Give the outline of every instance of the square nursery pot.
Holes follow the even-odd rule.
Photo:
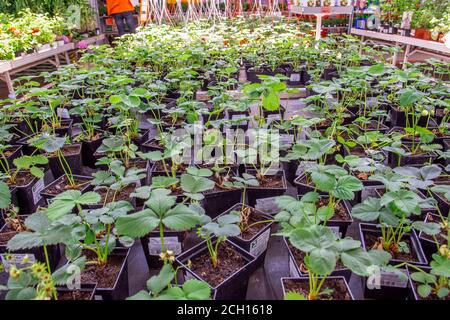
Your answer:
[[[154,138],[152,138],[142,144],[141,147],[142,151],[146,153],[148,152],[157,151],[164,151],[164,146],[160,145],[158,141]]]
[[[65,159],[73,174],[78,174],[78,175],[82,173],[82,152],[81,154],[82,146],[81,142],[76,144],[65,145],[62,150]],[[60,161],[59,156],[53,155],[48,157],[49,161],[50,168],[54,176],[55,177],[59,177],[65,174]]]
[[[224,250],[224,245],[228,245],[227,250],[230,250],[242,258],[242,266],[239,267],[219,283],[213,284],[208,283],[212,290],[215,300],[244,300],[246,296],[248,282],[256,261],[254,256],[253,256],[235,244],[228,240],[220,243],[219,250],[220,255],[220,250]],[[187,266],[189,261],[195,262],[195,258],[205,254],[205,259],[209,259],[209,254],[205,241],[200,243],[176,258],[176,264],[180,266],[180,275],[185,281],[194,278],[208,282],[201,275],[197,274]],[[217,273],[217,270],[211,269],[211,273]],[[213,243],[214,245],[217,239],[213,239]],[[218,269],[222,266],[219,264]]]
[[[159,269],[163,267],[163,262],[160,258],[159,254],[161,253],[161,244],[160,235],[159,231],[155,230],[140,239],[144,253],[147,264],[149,269]],[[173,251],[175,256],[180,255],[183,251],[185,247],[185,242],[187,235],[187,231],[172,231],[168,230],[164,232],[164,242],[166,250],[170,250]]]
[[[273,217],[262,212],[254,208],[248,206],[244,206],[252,209],[254,213],[263,220],[270,220],[272,221],[264,224],[263,223],[261,228],[254,233],[254,235],[249,238],[245,238],[241,236],[234,237],[230,237],[229,240],[255,257],[256,257],[256,261],[254,265],[255,269],[263,264],[271,233],[271,228],[274,222]],[[230,213],[234,210],[240,212],[243,203],[239,203],[234,206],[216,218],[218,218],[223,215],[226,215]]]
[[[46,264],[45,252],[43,247],[37,247],[29,249],[20,250],[14,251],[9,251],[7,247],[7,242],[17,233],[10,230],[6,223],[0,230],[0,253],[1,259],[0,261],[5,267],[7,269],[8,260],[6,259],[6,255],[10,255],[13,260],[15,265],[19,266],[21,262],[25,255],[28,255],[30,259],[30,262],[39,261]],[[51,270],[55,271],[61,258],[61,253],[59,245],[51,245],[47,246],[47,250],[49,258],[49,262]],[[27,216],[19,216],[26,220]]]
[[[65,119],[61,120],[61,126],[58,128],[56,128],[54,129],[54,133],[58,136],[64,137],[66,136],[70,138],[71,140],[72,136],[72,132],[73,120],[71,119]]]
[[[307,183],[306,179],[307,177],[307,173],[304,173],[300,175],[294,180],[294,184],[297,188],[297,194],[299,195],[303,195],[309,192],[317,191],[320,195],[327,195],[327,194],[323,192],[318,190],[316,191],[313,183]]]
[[[336,300],[355,300],[354,296],[346,279],[342,276],[328,276],[324,283],[325,287],[333,283],[339,283],[339,288],[333,288],[333,292],[339,292],[339,297],[336,298]],[[309,288],[309,277],[282,277],[281,280],[283,297],[289,292],[295,290],[295,285],[303,285],[307,288]],[[323,279],[322,277],[318,279]]]
[[[373,131],[378,131],[382,133],[385,133],[389,131],[389,127],[382,123],[379,123],[375,120],[371,120],[365,125],[367,126],[362,126],[358,124],[357,126],[360,130],[364,132]]]
[[[303,277],[308,277],[307,270],[302,270],[299,264],[302,260],[303,255],[301,251],[289,244],[289,240],[285,237],[283,239],[285,244],[288,251],[289,267],[289,276],[294,278]],[[345,278],[347,282],[349,282],[352,274],[352,271],[344,266],[337,266],[335,270],[331,274],[331,276],[341,276]]]
[[[34,213],[39,206],[45,205],[45,201],[41,195],[41,192],[44,188],[46,184],[53,180],[53,176],[50,170],[47,169],[44,174],[44,177],[39,179],[30,174],[23,171],[19,172],[18,176],[24,174],[27,180],[23,183],[25,184],[14,185],[16,191],[15,195],[18,206],[20,210],[19,212],[24,215],[28,215]]]
[[[95,300],[122,300],[126,299],[129,295],[128,274],[128,257],[130,249],[128,248],[115,248],[108,258],[108,265],[114,260],[118,269],[117,275],[114,280],[114,284],[110,287],[102,286],[101,281],[97,281],[97,286],[95,292]],[[83,275],[86,271],[86,268],[81,274],[82,280],[82,284],[92,283],[92,281],[83,281]]]
[[[203,204],[203,208],[205,209],[205,213],[212,218],[215,218],[222,213],[241,201],[241,189],[221,189],[217,190],[213,189],[214,190],[208,191],[203,193],[204,197]]]
[[[67,190],[64,186],[67,186],[67,177],[64,175],[58,178],[44,188],[41,192],[41,196],[45,199],[47,204],[51,203],[53,198]],[[74,175],[74,181],[81,187],[77,190],[83,192],[89,191],[93,186],[89,184],[93,177],[86,176]]]
[[[420,204],[421,211],[421,215],[414,215],[414,214],[410,216],[410,220],[415,221],[423,221],[428,213],[432,213],[437,214],[437,210],[432,204],[428,204],[428,202],[424,202]],[[373,188],[374,192],[371,196],[374,197],[381,198],[383,194],[384,194],[386,190],[384,186],[384,185]],[[421,191],[416,189],[415,193],[423,200],[427,199],[426,195]]]
[[[34,135],[29,135],[31,136],[26,136],[21,138],[15,142],[17,145],[21,145],[22,147],[22,154],[25,155],[31,155],[35,153],[38,149],[32,146],[28,141],[34,137],[36,136]]]
[[[87,301],[94,300],[95,296],[95,292],[97,287],[97,284],[89,284],[85,283],[87,284],[81,284],[79,289],[75,289],[71,290],[66,287],[58,287],[56,288],[58,297],[58,300],[63,301],[69,301],[73,300],[78,301]]]
[[[401,127],[405,127],[406,125],[406,113],[398,108],[392,107],[390,113],[391,124],[394,128],[396,126]],[[427,125],[427,121],[429,127],[432,125],[435,125],[434,120],[433,122],[431,118],[430,120],[431,121],[431,125],[430,125],[429,118],[427,117],[421,116],[419,122],[418,120],[418,125],[422,127],[428,126]],[[413,120],[412,116],[409,116],[409,122],[407,123],[411,124],[414,123]]]
[[[445,217],[449,215],[450,207],[450,201],[448,201],[446,197],[442,194],[434,192],[432,192],[433,197],[437,200],[439,208]]]
[[[402,241],[409,241],[409,247],[411,254],[413,258],[408,260],[404,258],[393,258],[388,262],[393,265],[399,264],[405,262],[419,266],[427,265],[428,262],[426,258],[419,240],[416,233],[414,229],[410,230],[412,231],[403,236]],[[367,250],[371,249],[371,245],[367,241],[369,237],[381,237],[381,230],[379,226],[375,224],[363,223],[359,223],[359,229],[360,237],[363,249]]]
[[[3,155],[1,158],[0,156],[0,160],[2,163],[0,166],[0,172],[3,172],[3,167],[6,163],[3,157],[4,156],[9,166],[11,168],[15,167],[13,161],[17,158],[22,156],[22,145],[11,145],[11,146],[7,148],[3,151]]]
[[[389,151],[388,154],[388,162],[391,167],[403,166],[418,165],[423,165],[435,163],[436,157],[437,159],[437,154],[433,151],[424,153],[424,154],[405,156],[400,156],[400,160],[398,155],[394,153]],[[410,144],[405,143],[406,146],[410,146]]]
[[[423,249],[425,256],[428,260],[428,261],[432,261],[432,255],[438,251],[438,248],[436,243],[432,236],[429,236],[421,231],[418,235],[419,240]],[[428,213],[426,216],[424,221],[427,222],[441,223],[441,219],[439,215],[431,213]],[[435,236],[438,240],[439,246],[446,244],[446,239],[447,235],[443,232]]]
[[[95,164],[97,160],[94,154],[96,151],[101,145],[105,137],[104,132],[101,132],[99,138],[95,140],[83,140],[81,141],[82,147],[82,164],[91,168],[94,169],[96,168]]]
[[[227,111],[228,117],[226,117],[230,120],[237,121],[237,120],[246,118],[250,116],[250,115],[249,111],[237,111],[229,110]],[[244,131],[248,130],[249,124],[249,120],[243,120],[235,124],[225,124],[223,128],[224,132],[227,129],[233,129],[231,130],[241,129]]]
[[[417,290],[417,286],[420,285],[413,281],[411,277],[410,276],[408,280],[409,282],[409,289],[410,289],[409,293],[408,300],[417,300],[415,301],[422,300],[439,300],[439,298],[435,295],[431,295],[427,298],[423,298],[418,294]],[[419,268],[421,269],[428,274],[430,274],[431,268],[427,266],[428,267],[423,267]],[[410,275],[411,274],[418,271],[414,269],[407,266]],[[443,300],[447,300],[449,299],[449,295],[447,295],[445,299],[441,299]]]
[[[272,188],[264,187],[265,186],[254,187],[248,186],[246,192],[247,194],[248,204],[253,207],[256,205],[256,200],[258,199],[279,196],[283,195],[287,190],[287,183],[285,175],[284,170],[277,170],[276,174],[269,175],[265,175],[266,179],[269,179],[273,181],[278,181],[278,186]],[[256,171],[251,169],[246,169],[246,173],[256,176]]]
[[[408,298],[410,290],[409,281],[409,274],[407,269],[401,269],[399,270],[405,274],[407,278],[405,279],[400,278],[399,276],[391,272],[389,272],[381,268],[379,273],[374,275],[369,278],[366,277],[362,278],[364,284],[363,290],[363,294],[365,299],[381,300],[405,300]]]

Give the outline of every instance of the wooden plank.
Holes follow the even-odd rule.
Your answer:
[[[303,98],[307,96],[307,90],[304,88],[298,88],[299,92],[295,93],[280,93],[280,99],[296,99]],[[199,90],[196,94],[196,100],[201,101],[208,101],[210,100],[210,96],[208,95],[207,91],[203,91]],[[238,90],[230,90],[226,92],[231,95],[235,98],[240,98],[242,95],[242,91]]]
[[[96,36],[87,38],[86,39],[82,39],[82,41],[86,42],[88,46],[89,45],[96,44],[102,41],[104,41],[106,40],[106,36],[105,34],[101,34]]]
[[[434,41],[430,41],[411,37],[400,36],[398,35],[386,34],[374,31],[365,30],[353,28],[351,30],[351,34],[372,38],[378,39],[390,42],[396,42],[402,44],[419,47],[440,52],[447,54],[450,54],[450,48],[446,47],[445,44]]]
[[[320,14],[325,15],[333,15],[342,14],[349,15],[353,13],[353,7],[351,6],[333,6],[325,7],[327,6],[321,7],[310,7],[296,6],[292,6],[291,11],[293,13],[301,14],[306,15],[316,15]]]
[[[24,56],[11,61],[12,69],[16,69],[28,65],[54,57],[55,55],[63,53],[74,49],[75,47],[74,43],[70,43],[62,46],[39,53],[39,52],[27,55]]]
[[[8,71],[12,69],[11,62],[9,61],[0,61],[0,73],[2,73]]]

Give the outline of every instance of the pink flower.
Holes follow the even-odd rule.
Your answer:
[[[88,46],[87,42],[83,40],[79,41],[77,44],[77,48],[80,49],[86,49]]]

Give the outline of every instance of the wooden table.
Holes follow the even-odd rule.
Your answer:
[[[403,62],[403,66],[405,66],[410,56],[416,53],[422,53],[442,59],[446,60],[450,60],[450,48],[446,47],[444,43],[434,41],[430,41],[416,38],[390,34],[381,33],[379,32],[352,28],[350,32],[352,34],[362,36],[361,41],[365,42],[365,38],[374,39],[390,43],[394,43],[396,47],[406,46]],[[392,58],[392,64],[396,65],[398,61],[398,52],[395,52]],[[425,51],[427,50],[431,50],[435,52]]]
[[[60,56],[63,56],[68,64],[70,63],[68,52],[75,49],[74,43],[70,43],[43,51],[30,54],[7,61],[0,62],[0,79],[6,83],[8,89],[9,95],[14,94],[14,88],[11,76],[17,73],[31,68],[38,65],[45,63],[51,63],[56,67],[60,67]]]

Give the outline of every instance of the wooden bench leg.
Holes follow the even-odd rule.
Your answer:
[[[6,71],[3,75],[2,77],[7,86],[8,91],[10,95],[16,94],[15,93],[13,84],[9,71]]]

